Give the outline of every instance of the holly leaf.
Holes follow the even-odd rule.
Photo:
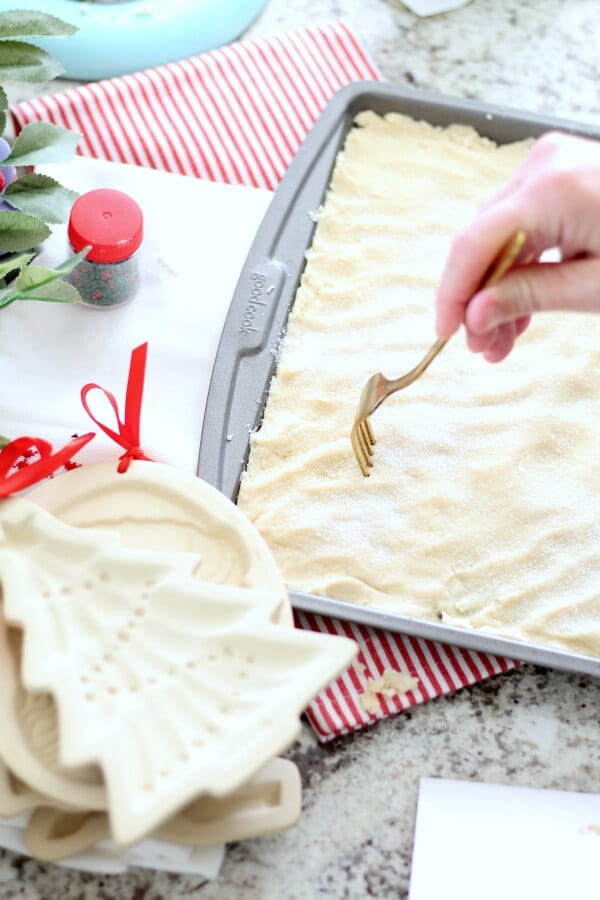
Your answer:
[[[44,50],[38,47],[23,41],[3,40],[1,44],[0,65],[0,79],[5,80],[14,80],[22,82],[43,82],[54,78],[63,73],[64,69],[60,62]]]
[[[30,10],[11,10],[0,14],[0,38],[33,37],[53,36],[57,37],[71,35],[77,31],[76,27],[54,16],[41,12]]]
[[[62,186],[54,179],[44,174],[28,174],[19,178],[7,187],[4,195],[9,198],[9,203],[23,213],[38,217],[45,222],[57,223],[67,221],[71,207],[77,198],[77,193]]]
[[[48,238],[51,232],[47,225],[38,218],[18,212],[1,211],[0,216],[0,252],[17,252],[30,249]]]
[[[26,124],[14,143],[10,155],[2,161],[3,165],[13,165],[18,166],[55,163],[68,161],[74,154],[81,135],[44,121]]]

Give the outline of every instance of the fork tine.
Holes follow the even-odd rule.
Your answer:
[[[364,421],[364,425],[370,447],[370,452],[372,455],[372,449],[376,443],[375,437],[369,416]]]
[[[359,442],[364,453],[366,461],[368,466],[372,466],[371,456],[373,455],[373,447],[374,441],[370,440],[373,434],[368,418],[359,420],[357,429]]]
[[[359,422],[356,430],[358,437],[358,442],[360,445],[365,462],[369,467],[373,465],[371,458],[373,454],[373,449],[370,444],[362,422]]]
[[[372,465],[367,447],[362,436],[361,427],[361,421],[356,420],[351,431],[351,442],[354,455],[363,476],[369,477],[368,467]]]
[[[354,454],[362,473],[365,477],[369,476],[368,468],[374,466],[371,457],[373,454],[373,446],[375,442],[374,434],[368,417],[364,418],[357,418],[354,423],[351,433],[351,441]]]

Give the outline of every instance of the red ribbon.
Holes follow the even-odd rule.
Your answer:
[[[0,450],[0,498],[5,498],[48,477],[61,467],[67,464],[77,452],[95,436],[93,432],[76,437],[55,453],[52,453],[52,445],[47,441],[40,438],[23,436],[11,441]],[[30,463],[25,462],[36,452],[40,458]],[[16,470],[12,475],[7,474],[16,466]]]
[[[81,391],[81,400],[86,412],[98,427],[109,437],[122,447],[126,452],[119,457],[118,473],[126,472],[132,459],[152,461],[145,453],[140,445],[140,417],[144,385],[147,350],[148,344],[144,343],[132,351],[126,393],[124,422],[120,418],[117,401],[111,392],[94,383],[86,384]],[[102,391],[113,410],[118,428],[118,432],[104,424],[93,415],[86,399],[89,392],[96,389]]]

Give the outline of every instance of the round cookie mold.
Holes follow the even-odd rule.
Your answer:
[[[109,529],[118,532],[123,546],[138,550],[179,551],[199,554],[199,560],[193,575],[199,580],[212,583],[281,590],[283,599],[273,619],[277,624],[293,626],[293,616],[283,579],[270,550],[256,529],[229,499],[202,480],[160,463],[133,461],[126,473],[117,473],[114,462],[86,465],[43,482],[28,493],[27,498],[49,511],[61,521],[83,528]]]
[[[253,556],[246,560],[242,587],[210,583],[191,577],[205,561],[196,554],[143,551],[123,547],[114,531],[71,527],[28,500],[13,498],[2,503],[0,521],[0,568],[6,621],[24,630],[20,679],[27,691],[51,693],[58,708],[58,754],[61,767],[99,766],[105,779],[113,840],[122,845],[137,842],[202,793],[223,797],[243,784],[267,761],[292,743],[300,727],[299,716],[308,701],[347,666],[357,651],[355,643],[344,638],[280,627],[271,620],[282,599],[280,590],[248,586],[256,568]],[[231,544],[237,535],[229,515],[212,516],[211,533],[221,543]],[[235,555],[234,566],[245,556],[241,549]],[[225,559],[227,573],[232,566],[229,552]],[[19,777],[24,773],[8,761]]]

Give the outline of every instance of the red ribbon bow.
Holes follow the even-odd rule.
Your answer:
[[[46,478],[62,466],[67,465],[74,455],[96,435],[92,432],[74,438],[62,448],[54,453],[49,442],[40,438],[23,436],[12,440],[0,450],[0,498],[5,498]],[[40,458],[32,462],[27,462],[36,452]],[[10,475],[10,469],[17,469]]]
[[[109,437],[122,447],[126,452],[119,457],[118,473],[126,472],[132,459],[152,461],[145,453],[140,445],[140,420],[145,374],[145,370],[148,344],[144,343],[132,351],[126,392],[125,407],[125,419],[121,422],[117,402],[113,394],[109,391],[94,383],[86,384],[81,391],[81,401],[87,413],[97,426]],[[102,391],[113,409],[118,427],[118,432],[101,422],[92,414],[87,401],[87,395],[94,389]]]

